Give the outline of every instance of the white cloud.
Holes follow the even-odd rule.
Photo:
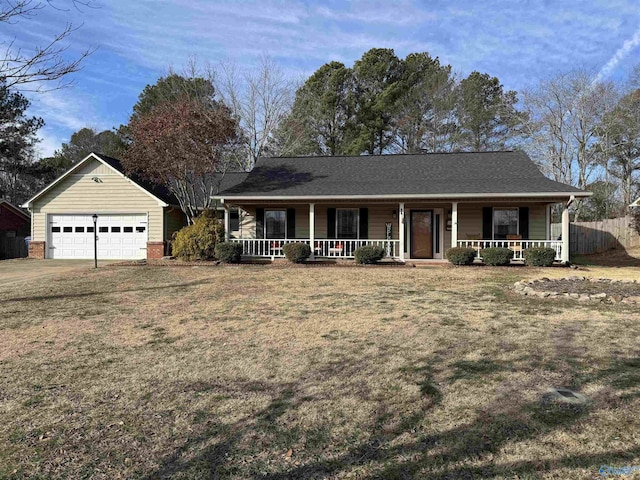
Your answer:
[[[319,7],[314,10],[314,15],[340,22],[354,22],[368,24],[374,24],[396,26],[403,26],[418,25],[438,19],[437,14],[415,6],[412,2],[392,2],[372,5],[365,2],[349,2],[346,10],[327,7],[325,6]]]
[[[31,105],[30,112],[35,115],[43,117],[46,121],[75,131],[87,125],[87,123],[94,120],[90,117],[91,108],[90,103],[85,101],[77,96],[69,87],[65,89],[51,91],[31,96]]]
[[[199,62],[215,64],[222,59],[231,59],[243,67],[252,68],[265,53],[273,57],[289,75],[296,78],[303,73],[308,75],[324,63],[334,60],[350,65],[372,47],[393,48],[400,57],[412,52],[427,51],[463,75],[477,70],[496,75],[507,88],[519,90],[544,77],[577,67],[598,68],[603,65],[600,76],[618,76],[640,43],[640,29],[629,39],[640,21],[637,0],[594,0],[590,2],[564,2],[444,1],[402,0],[391,2],[355,0],[350,1],[330,0],[321,3],[307,0],[166,0],[106,1],[98,0],[100,8],[87,10],[82,13],[43,9],[36,18],[17,24],[0,33],[0,40],[16,37],[21,47],[39,44],[64,27],[66,21],[85,25],[71,36],[69,54],[71,58],[88,47],[96,46],[100,49],[84,63],[84,69],[74,75],[77,87],[30,98],[34,101],[30,113],[42,116],[47,123],[43,150],[49,150],[76,130],[88,125],[104,130],[125,121],[142,88],[164,74],[170,65],[179,70],[189,57],[195,56]],[[614,56],[608,57],[622,44]]]
[[[52,156],[56,150],[59,150],[63,142],[68,142],[68,138],[62,138],[54,133],[53,131],[44,127],[39,133],[40,142],[37,144],[36,149],[38,158],[42,158]]]
[[[636,48],[640,45],[640,28],[638,28],[632,37],[626,40],[610,59],[600,70],[591,84],[595,84],[609,76],[614,69]]]

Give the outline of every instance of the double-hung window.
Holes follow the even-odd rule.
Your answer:
[[[265,210],[265,238],[270,239],[286,239],[286,210]]]
[[[493,240],[506,240],[508,235],[518,235],[518,226],[519,214],[517,206],[516,208],[494,208],[493,213]]]
[[[358,209],[336,209],[336,236],[340,239],[358,239],[359,210]]]
[[[237,208],[231,208],[229,212],[229,225],[230,231],[239,231],[240,229],[240,220],[239,209]]]

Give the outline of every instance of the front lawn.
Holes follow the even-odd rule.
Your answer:
[[[182,478],[186,479],[237,478],[297,479],[302,478],[597,478],[601,466],[619,467],[640,465],[640,316],[637,307],[523,297],[508,290],[515,280],[572,275],[640,279],[640,268],[591,267],[587,270],[471,267],[390,268],[170,267],[112,267],[5,287],[0,296],[0,478]],[[570,387],[592,400],[586,407],[565,407],[543,401],[548,387]]]

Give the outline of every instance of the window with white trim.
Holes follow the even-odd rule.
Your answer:
[[[508,235],[518,235],[518,222],[519,216],[518,207],[512,208],[494,208],[493,213],[493,240],[506,240]]]
[[[358,209],[336,209],[336,236],[340,239],[358,239],[359,210]]]
[[[265,218],[264,222],[265,226],[265,238],[270,239],[286,239],[286,210],[265,210]]]
[[[239,209],[235,207],[231,207],[229,211],[229,217],[230,231],[239,231],[240,229],[240,218]]]

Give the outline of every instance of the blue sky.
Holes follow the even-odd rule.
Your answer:
[[[211,64],[230,59],[242,66],[252,67],[265,53],[275,59],[287,74],[296,79],[306,77],[327,61],[338,60],[349,66],[367,50],[374,47],[392,47],[402,57],[411,52],[427,51],[464,76],[475,70],[497,76],[508,89],[521,90],[544,78],[579,66],[605,79],[623,80],[640,60],[640,2],[636,0],[598,0],[410,1],[309,1],[105,0],[93,0],[96,8],[77,10],[42,9],[36,17],[3,27],[0,40],[16,39],[16,45],[28,50],[52,37],[69,21],[82,26],[71,38],[68,53],[71,57],[86,48],[98,48],[85,62],[83,70],[73,75],[74,87],[42,94],[28,94],[32,101],[31,113],[42,117],[47,124],[41,131],[40,154],[49,155],[75,131],[85,126],[107,129],[127,121],[138,95],[145,85],[153,83],[172,66],[179,71],[190,56]],[[63,6],[66,0],[54,0],[56,5]]]

